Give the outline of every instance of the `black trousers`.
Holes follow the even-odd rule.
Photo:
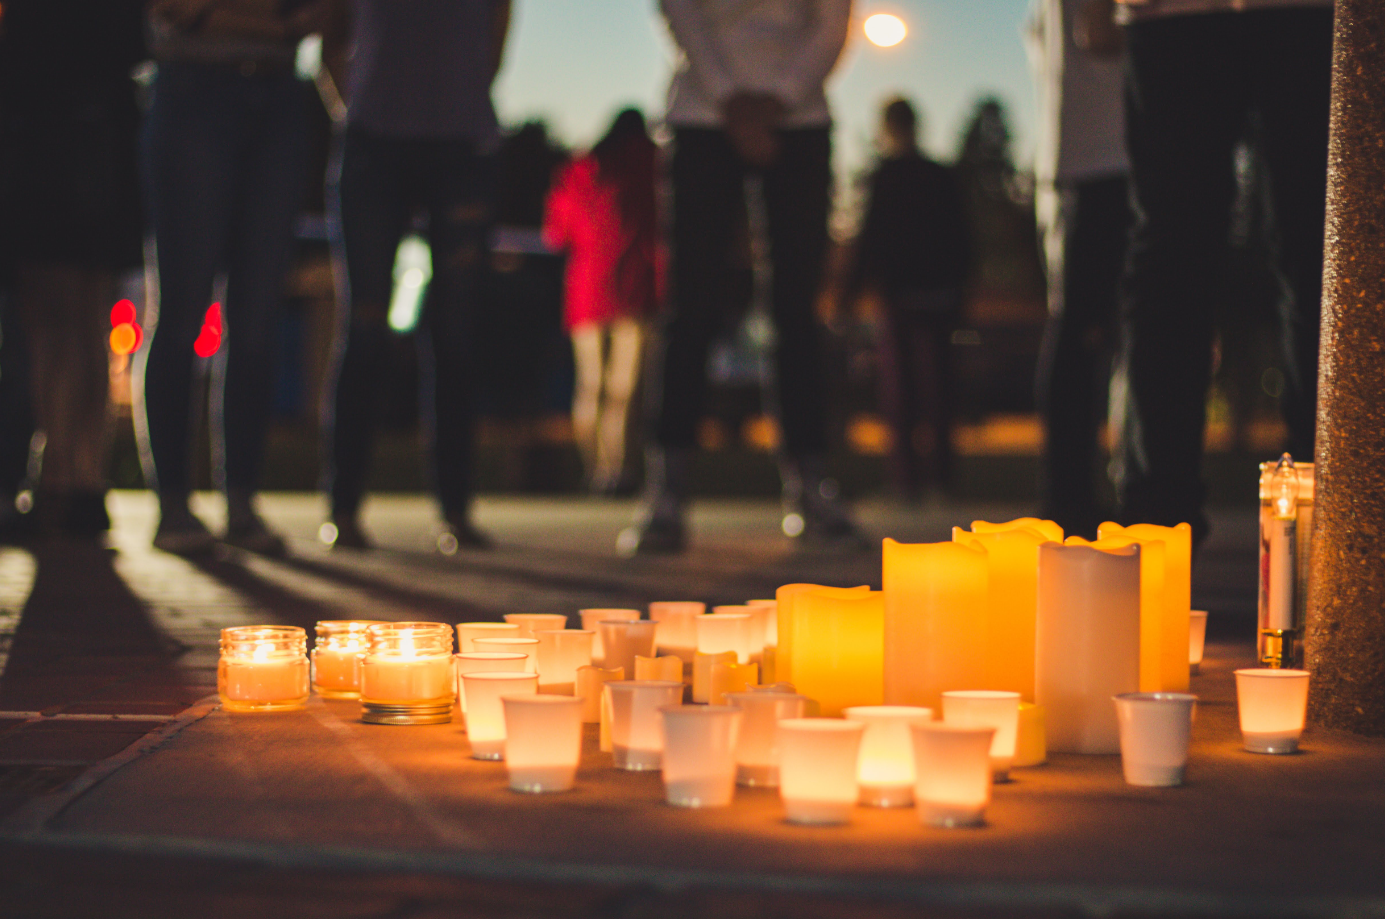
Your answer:
[[[726,310],[733,251],[744,209],[744,178],[753,170],[739,158],[727,136],[717,129],[677,129],[671,168],[673,200],[671,304],[663,334],[660,382],[656,383],[655,440],[662,448],[692,448],[707,392],[706,368],[709,349]],[[777,338],[775,358],[778,412],[785,454],[796,457],[827,452],[821,334],[813,311],[826,250],[831,174],[828,129],[781,130],[779,161],[761,172],[768,220],[769,252],[773,268],[771,299]]]
[[[1122,362],[1130,390],[1116,456],[1120,515],[1125,522],[1192,523],[1196,537],[1206,529],[1202,467],[1206,393],[1209,384],[1214,306],[1223,292],[1229,249],[1229,225],[1235,194],[1233,147],[1243,138],[1249,115],[1259,115],[1255,152],[1264,166],[1276,235],[1277,264],[1290,294],[1282,313],[1289,384],[1283,406],[1295,459],[1309,460],[1312,453],[1323,249],[1332,30],[1331,10],[1312,8],[1178,16],[1141,22],[1127,28],[1127,136],[1136,219],[1124,278]]]

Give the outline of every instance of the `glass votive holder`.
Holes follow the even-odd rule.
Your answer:
[[[602,620],[597,624],[604,655],[604,668],[622,667],[627,674],[635,674],[635,657],[640,656],[653,657],[657,623],[646,620]]]
[[[502,698],[509,696],[531,696],[537,693],[537,674],[525,671],[484,671],[462,674],[462,679],[467,698],[467,732],[473,758],[483,760],[502,760],[505,756],[506,724]]]
[[[575,696],[578,668],[592,665],[592,647],[595,633],[582,629],[537,630],[534,634],[538,642],[537,657],[540,693]]]
[[[786,719],[803,717],[805,698],[794,693],[753,690],[742,692],[734,692],[726,694],[726,703],[742,709],[743,715],[736,744],[736,784],[751,787],[777,787],[779,783],[779,743],[778,722]]]
[[[608,697],[610,720],[610,737],[615,768],[633,771],[647,771],[661,768],[662,730],[659,708],[680,704],[683,685],[680,681],[607,681],[603,687]]]
[[[1015,757],[1020,697],[1018,692],[982,690],[959,690],[942,692],[943,722],[964,727],[993,727],[995,731],[990,754],[993,780],[1006,781]]]
[[[646,680],[683,681],[683,662],[681,658],[673,655],[654,657],[649,657],[637,655],[635,659],[634,679],[639,680]]]
[[[453,655],[456,690],[459,708],[464,716],[466,712],[466,699],[462,676],[467,673],[493,671],[510,671],[514,672],[528,670],[527,663],[528,655],[521,652],[462,652]]]
[[[910,725],[914,748],[916,776],[914,798],[920,821],[926,825],[953,827],[981,825],[984,820],[984,811],[990,800],[992,781],[990,751],[996,729],[989,727],[965,727],[939,722]]]
[[[798,718],[778,721],[779,754],[779,787],[788,822],[805,824],[839,824],[849,822],[852,809],[858,800],[857,767],[861,737],[865,726],[859,722],[832,718]]]
[[[455,680],[453,668],[453,629],[448,624],[425,622],[376,623],[366,629],[370,642],[363,659],[361,689],[362,721],[367,723],[397,725],[438,724],[450,722],[455,698]]]
[[[697,632],[697,652],[704,654],[715,654],[734,651],[739,663],[750,663],[752,653],[758,656],[763,647],[753,648],[752,615],[738,607],[736,612],[716,612],[698,617],[695,621]],[[729,607],[718,607],[722,609],[734,609]]]
[[[709,702],[712,685],[712,669],[715,664],[734,664],[738,661],[735,651],[728,651],[712,654],[705,654],[699,651],[694,654],[692,693],[693,702],[704,703]]]
[[[861,804],[876,807],[906,807],[912,805],[915,779],[913,744],[910,725],[931,722],[933,713],[930,708],[914,706],[848,706],[843,713],[846,720],[859,722],[864,725],[858,762],[858,780]]]
[[[572,788],[580,759],[582,730],[580,699],[570,695],[530,694],[501,696],[505,727],[504,756],[509,776],[509,787],[515,791],[533,793],[566,791]]]
[[[1015,760],[1012,765],[1016,767],[1030,767],[1040,765],[1046,762],[1046,735],[1044,711],[1042,706],[1022,701],[1019,705]]]
[[[659,652],[674,655],[690,665],[697,647],[695,619],[705,613],[705,603],[694,601],[657,601],[649,603],[649,619],[658,623],[656,634],[656,648]]]
[[[577,668],[575,694],[583,700],[582,719],[584,723],[601,723],[602,699],[604,695],[603,687],[606,682],[624,680],[625,676],[621,668],[609,669],[588,665]]]
[[[1182,693],[1148,692],[1144,693],[1124,693],[1113,696],[1118,719],[1123,775],[1128,784],[1139,786],[1175,786],[1183,783],[1196,696]]]
[[[468,652],[476,650],[472,643],[476,637],[519,637],[519,624],[500,622],[469,622],[456,624],[457,650],[461,652]]]
[[[668,804],[692,808],[725,806],[730,804],[734,793],[736,770],[735,752],[737,735],[743,710],[730,706],[673,705],[660,708],[663,735],[662,774]]]
[[[1190,669],[1192,673],[1198,673],[1204,655],[1207,620],[1208,616],[1207,611],[1191,610],[1189,616],[1189,657]]]
[[[594,664],[605,666],[605,649],[598,625],[602,621],[635,621],[641,618],[640,610],[620,608],[589,608],[580,610],[581,628],[595,633],[592,652]],[[627,669],[627,674],[634,671]]]
[[[315,627],[316,639],[311,653],[312,669],[312,689],[325,699],[359,699],[363,655],[369,643],[366,628],[378,621],[356,620],[326,620],[317,622]]]
[[[1235,670],[1240,727],[1245,750],[1256,753],[1285,754],[1296,752],[1305,721],[1309,676],[1307,670],[1256,668]]]
[[[256,712],[285,711],[302,708],[307,701],[310,682],[305,631],[302,627],[267,625],[234,627],[221,630],[218,669],[218,693],[223,709],[233,712]]]
[[[506,637],[478,636],[471,639],[473,650],[477,652],[500,652],[521,653],[526,655],[525,665],[522,669],[538,673],[537,660],[539,641],[532,637]]]
[[[522,613],[513,613],[502,616],[505,622],[519,626],[518,637],[536,637],[534,633],[541,630],[562,630],[567,628],[567,616],[562,614]]]
[[[708,704],[724,705],[726,693],[745,691],[758,683],[759,664],[753,662],[741,664],[727,660],[712,662],[709,675]]]

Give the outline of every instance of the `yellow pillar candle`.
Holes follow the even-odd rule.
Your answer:
[[[1034,517],[1024,517],[1001,523],[992,523],[984,521],[973,521],[971,527],[972,532],[982,534],[1005,532],[1016,529],[1031,529],[1040,533],[1049,541],[1061,543],[1064,538],[1064,531],[1056,522]]]
[[[987,643],[990,633],[988,618],[988,552],[956,543],[902,544],[887,538],[883,544],[883,703],[894,705],[914,705],[940,710],[943,690],[985,688],[989,676]],[[812,691],[799,687],[807,695]]]
[[[795,634],[799,631],[795,625],[795,600],[801,594],[810,590],[825,596],[850,597],[870,592],[869,586],[846,588],[825,587],[820,585],[796,583],[782,586],[777,590],[775,631],[777,643],[774,681],[766,678],[765,682],[792,682],[792,657]]]
[[[986,688],[1018,692],[1023,700],[1033,701],[1033,681],[1035,615],[1037,599],[1038,546],[1052,539],[1039,529],[1020,525],[1009,529],[994,529],[997,525],[975,520],[972,531],[953,528],[953,541],[968,547],[986,549],[989,575],[988,648],[990,675],[984,684]]]
[[[694,702],[704,703],[709,702],[712,685],[712,668],[715,663],[737,663],[738,659],[735,650],[709,654],[696,651],[693,668],[692,698]]]
[[[793,683],[799,692],[818,701],[822,716],[839,717],[846,707],[880,705],[883,695],[884,618],[884,596],[880,591],[822,588],[795,592],[793,603],[793,641],[789,653],[777,657],[794,675]]]
[[[709,676],[708,702],[712,705],[726,705],[726,693],[746,691],[757,684],[758,676],[758,665],[753,663],[741,664],[730,661],[716,661],[711,664]]]
[[[1158,652],[1158,685],[1146,688],[1144,678],[1140,689],[1147,691],[1185,692],[1189,685],[1189,670],[1187,660],[1190,627],[1192,530],[1190,524],[1184,523],[1171,527],[1140,523],[1126,528],[1113,523],[1102,523],[1098,531],[1099,540],[1127,540],[1138,542],[1146,552],[1157,543],[1163,546],[1164,611],[1157,630]]]
[[[637,655],[634,659],[634,680],[656,680],[680,682],[683,680],[683,662],[680,657],[673,655],[650,657],[641,656]]]

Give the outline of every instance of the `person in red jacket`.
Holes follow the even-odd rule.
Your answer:
[[[565,288],[565,324],[573,343],[577,379],[572,410],[574,436],[581,450],[593,492],[613,493],[626,487],[626,438],[632,401],[642,363],[646,320],[658,302],[660,273],[655,186],[658,152],[639,110],[627,109],[620,112],[606,134],[589,153],[561,169],[547,200],[543,237],[549,245],[567,253]]]

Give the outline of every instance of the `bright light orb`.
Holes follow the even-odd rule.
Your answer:
[[[885,13],[878,13],[870,16],[864,21],[864,31],[868,40],[880,47],[890,47],[896,45],[904,39],[907,33],[907,28],[904,22],[897,16]]]

